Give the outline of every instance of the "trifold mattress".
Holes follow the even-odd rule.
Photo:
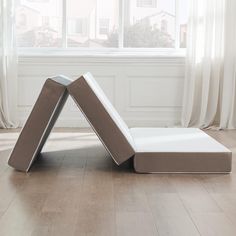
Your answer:
[[[115,162],[119,165],[129,159],[133,159],[135,171],[141,173],[227,173],[231,171],[232,152],[199,129],[191,128],[135,128],[129,129],[108,99],[91,74],[87,73],[73,82],[69,79],[60,76],[47,80],[44,85],[37,101],[26,123],[10,156],[9,165],[18,170],[24,171],[28,171],[34,161],[41,150],[64,105],[69,93],[72,97],[88,121]]]
[[[18,170],[23,171],[28,171],[32,164],[35,159],[40,152],[54,125],[63,107],[68,96],[67,85],[71,83],[71,80],[62,76],[58,76],[53,78],[47,79],[31,112],[22,130],[15,146],[11,154],[9,159],[8,164]]]
[[[231,171],[232,152],[199,129],[191,128],[135,128],[129,129],[112,105],[91,74],[87,73],[67,86],[69,92],[88,121],[116,163],[120,164],[133,157],[135,171],[141,173],[227,173]]]

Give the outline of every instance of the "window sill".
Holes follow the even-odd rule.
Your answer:
[[[60,65],[62,66],[79,65],[119,65],[125,66],[136,65],[140,66],[145,65],[151,66],[162,65],[164,66],[177,65],[183,66],[185,62],[185,50],[182,50],[182,52],[174,50],[138,51],[105,51],[85,50],[54,50],[22,50],[18,52],[20,65]]]
[[[96,50],[88,49],[84,50],[72,49],[30,49],[26,48],[28,49],[19,49],[18,52],[19,57],[72,57],[81,58],[79,57],[86,58],[185,58],[186,53],[185,49],[176,50],[170,49],[151,49],[145,50],[147,49],[123,50]]]

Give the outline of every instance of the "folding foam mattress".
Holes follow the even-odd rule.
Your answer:
[[[24,171],[28,171],[42,149],[64,105],[69,93],[72,97],[117,165],[119,165],[129,159],[133,160],[135,171],[139,173],[227,173],[231,172],[232,160],[232,155],[231,151],[199,129],[187,128],[135,128],[129,129],[91,74],[87,73],[74,81],[64,77],[60,76],[49,79],[46,81],[29,117],[24,126],[9,159],[9,165],[18,170]]]
[[[67,86],[69,93],[75,101],[82,112],[114,160],[119,165],[132,157],[135,170],[140,173],[227,173],[231,172],[231,167],[232,155],[231,151],[199,129],[187,128],[135,128],[129,129],[110,102],[91,74],[87,73]]]

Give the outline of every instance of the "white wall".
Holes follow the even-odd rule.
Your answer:
[[[63,74],[75,79],[85,72],[90,71],[95,77],[109,98],[130,127],[139,126],[172,126],[179,125],[180,121],[181,107],[183,90],[184,68],[184,57],[129,57],[125,56],[109,57],[85,57],[65,56],[61,57],[45,56],[23,56],[19,58],[18,105],[21,126],[24,123],[37,97],[44,82],[48,77],[59,74]],[[81,115],[73,101],[69,99],[56,126],[67,127],[85,127],[89,125]]]

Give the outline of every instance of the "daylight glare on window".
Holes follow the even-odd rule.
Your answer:
[[[127,48],[186,48],[187,19],[187,0],[85,0],[16,0],[16,15],[17,41],[19,47],[49,48],[116,48],[118,49]]]

